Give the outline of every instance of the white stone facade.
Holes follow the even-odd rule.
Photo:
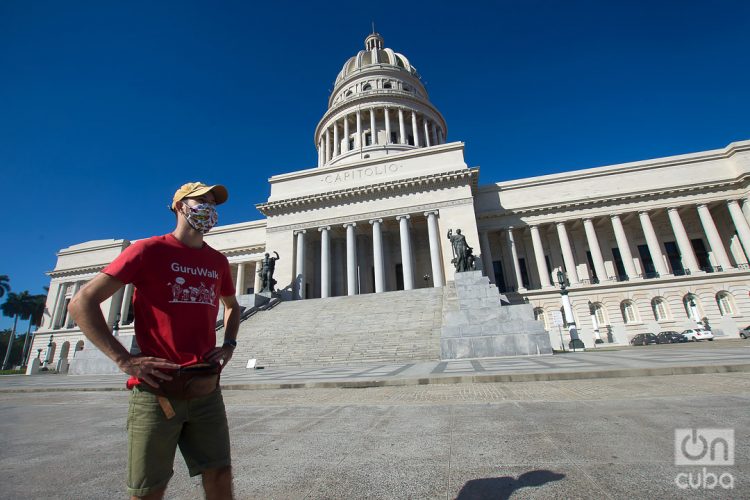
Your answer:
[[[347,62],[338,77],[327,110],[314,134],[319,166],[270,178],[269,200],[256,206],[267,219],[218,227],[205,237],[208,244],[228,255],[239,295],[258,290],[257,267],[265,252],[279,252],[274,279],[284,300],[306,299],[439,286],[453,279],[452,250],[446,232],[460,228],[477,255],[477,265],[512,300],[530,302],[549,331],[553,347],[560,347],[560,336],[550,317],[561,308],[558,271],[568,279],[573,315],[582,341],[590,347],[598,337],[605,342],[625,343],[637,333],[687,329],[706,319],[717,335],[736,336],[737,328],[750,323],[750,189],[750,141],[735,142],[723,149],[495,183],[478,185],[480,171],[465,164],[463,142],[446,142],[447,123],[431,103],[415,69],[405,57],[383,47],[383,39],[375,33],[366,39],[366,48]],[[66,303],[79,288],[131,243],[125,239],[87,242],[61,250],[51,279],[46,318],[32,346],[32,356],[46,357],[49,338],[53,334],[53,361],[67,349],[69,359],[85,339],[66,314]],[[102,305],[106,319],[122,333],[132,333],[129,286]]]

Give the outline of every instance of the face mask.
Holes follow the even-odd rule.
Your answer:
[[[183,205],[188,209],[188,213],[184,215],[192,228],[204,234],[210,231],[216,224],[218,220],[218,214],[214,205],[209,203],[202,203],[195,206]]]

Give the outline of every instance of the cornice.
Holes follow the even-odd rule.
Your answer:
[[[420,213],[439,210],[441,208],[468,205],[473,205],[473,196],[459,199],[440,202],[402,207],[395,209],[385,210],[355,214],[334,218],[322,219],[311,222],[283,225],[267,228],[267,233],[271,233],[289,231],[312,230],[321,226],[332,226],[341,225],[354,222],[367,221],[377,219],[394,218],[401,215]]]
[[[121,239],[110,243],[93,246],[88,246],[83,248],[67,249],[63,249],[56,253],[57,258],[58,257],[79,254],[84,253],[88,253],[95,251],[114,249],[121,249],[127,247],[132,243],[129,240]]]
[[[74,276],[81,275],[85,275],[94,274],[99,272],[103,270],[108,264],[101,264],[93,266],[87,266],[83,267],[49,271],[45,273],[53,279],[57,278]]]
[[[256,205],[257,209],[267,217],[301,209],[308,209],[312,206],[322,206],[356,197],[361,198],[375,195],[379,197],[393,193],[412,191],[416,188],[422,191],[426,188],[433,189],[450,186],[460,185],[469,183],[474,190],[478,176],[478,168],[465,168],[456,170],[390,181],[319,193],[269,202]]]

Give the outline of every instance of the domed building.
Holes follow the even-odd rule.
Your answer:
[[[377,359],[396,359],[403,345],[431,345],[408,357],[451,357],[433,345],[451,335],[447,309],[468,286],[457,286],[453,247],[446,235],[459,229],[477,258],[475,265],[489,283],[477,296],[488,322],[497,308],[525,307],[556,349],[575,332],[587,348],[597,343],[625,344],[637,334],[709,326],[717,337],[737,335],[737,328],[750,323],[750,189],[750,141],[735,142],[722,149],[500,182],[479,183],[479,169],[466,165],[463,142],[449,142],[447,122],[430,99],[416,68],[406,56],[386,47],[380,34],[372,33],[365,40],[364,49],[346,61],[338,74],[326,110],[313,134],[318,166],[271,177],[269,198],[256,206],[266,219],[214,228],[205,240],[229,257],[241,303],[253,308],[259,292],[258,265],[266,252],[279,252],[274,276],[282,305],[264,315],[282,314],[305,319],[295,328],[316,331],[314,311],[327,311],[336,318],[337,330],[330,334],[344,339],[347,325],[369,332],[370,350],[349,352],[348,362],[384,346],[397,346]],[[46,318],[30,352],[42,349],[50,363],[71,358],[88,342],[67,314],[67,303],[81,287],[132,242],[122,239],[87,242],[60,250],[51,278]],[[132,335],[131,284],[103,304],[106,318],[122,341]],[[471,340],[474,357],[493,354],[478,337]],[[447,351],[455,357],[467,357],[458,340]],[[533,353],[533,345],[513,347],[521,354]],[[386,338],[386,328],[398,332],[399,338]],[[56,339],[48,349],[49,334]]]

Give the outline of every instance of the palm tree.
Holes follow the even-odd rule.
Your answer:
[[[29,341],[30,333],[32,325],[38,330],[43,320],[47,298],[47,294],[39,294],[30,296],[29,306],[29,311],[30,315],[29,319],[29,323],[25,337],[22,353],[22,362],[25,367],[27,360],[27,350],[30,346]],[[44,287],[47,292],[49,287]]]
[[[2,367],[2,369],[7,369],[9,359],[13,343],[15,336],[18,319],[27,320],[30,316],[30,304],[31,297],[28,291],[24,291],[19,294],[9,292],[5,302],[0,307],[3,314],[8,317],[14,317],[14,323]]]
[[[6,293],[10,292],[9,277],[6,275],[0,275],[0,298],[2,298]]]

